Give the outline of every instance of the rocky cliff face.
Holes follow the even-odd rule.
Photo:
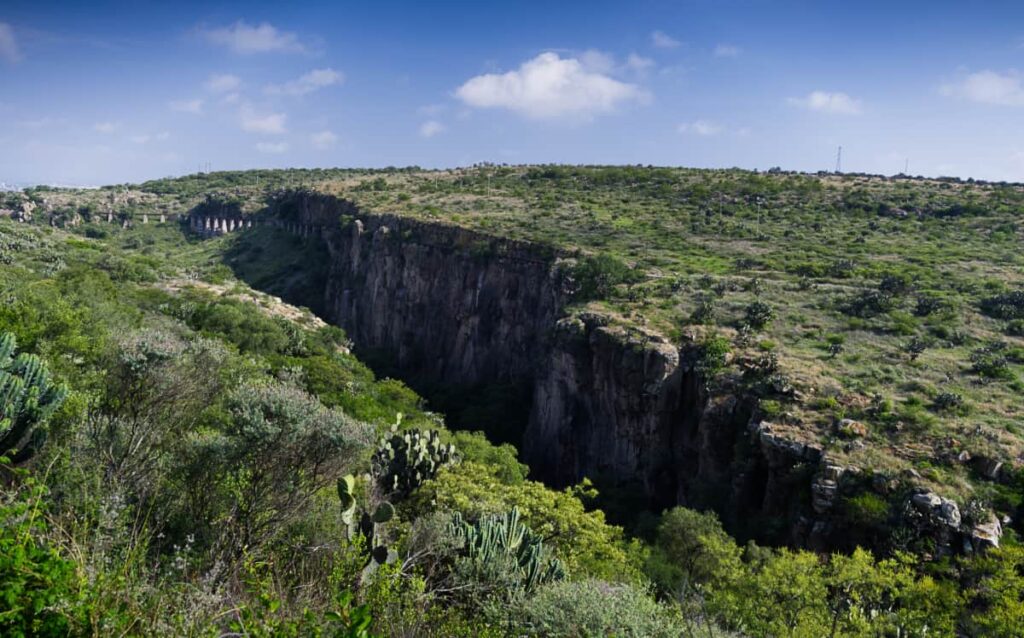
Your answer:
[[[572,283],[556,254],[535,245],[492,237],[461,228],[394,216],[363,213],[346,201],[308,193],[282,200],[275,209],[275,223],[286,230],[325,241],[330,255],[324,303],[328,320],[342,326],[359,349],[387,352],[406,378],[423,376],[454,387],[499,383],[522,383],[531,388],[528,422],[522,437],[522,453],[536,475],[555,486],[570,485],[587,476],[606,486],[628,487],[641,501],[638,506],[666,507],[677,504],[717,509],[729,529],[743,536],[823,549],[836,546],[835,506],[844,476],[856,473],[829,463],[820,448],[787,439],[754,417],[754,402],[728,390],[710,394],[693,368],[696,345],[675,346],[656,336],[614,327],[595,314],[566,314]]]
[[[694,346],[677,347],[654,335],[625,332],[596,315],[566,316],[571,284],[553,253],[526,243],[495,238],[464,229],[395,216],[364,214],[343,200],[308,194],[281,202],[276,212],[279,225],[294,232],[323,238],[331,254],[324,303],[329,320],[343,327],[358,348],[386,351],[406,376],[425,376],[456,386],[523,381],[533,389],[522,445],[524,457],[538,476],[554,485],[569,485],[587,476],[611,485],[629,485],[649,506],[666,507],[677,503],[716,507],[728,521],[756,514],[787,514],[806,505],[796,490],[779,476],[804,460],[804,450],[789,450],[747,429],[752,407],[734,397],[709,397],[692,366]],[[737,474],[737,454],[745,461]]]

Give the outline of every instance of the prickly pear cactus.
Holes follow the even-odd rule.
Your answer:
[[[400,413],[396,422],[392,427],[389,435],[381,439],[373,458],[373,471],[379,486],[387,493],[403,499],[426,481],[434,477],[444,467],[458,462],[455,445],[442,443],[438,430],[399,430],[402,415]]]
[[[16,340],[13,334],[3,332],[0,336],[0,455],[8,458],[14,464],[20,464],[28,460],[43,443],[46,433],[43,427],[46,421],[59,407],[67,397],[67,389],[63,386],[52,382],[46,367],[36,355],[23,353],[15,355]]]
[[[343,522],[347,527],[348,540],[360,540],[367,553],[367,564],[363,571],[363,579],[367,580],[380,565],[392,562],[397,558],[397,553],[385,544],[382,532],[382,526],[394,518],[395,510],[392,504],[386,501],[380,503],[370,512],[359,505],[355,492],[355,479],[351,474],[338,479],[337,487]]]

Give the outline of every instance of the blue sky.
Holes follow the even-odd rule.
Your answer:
[[[785,2],[755,1],[514,2],[130,3],[54,3],[5,0],[0,6],[0,181],[101,184],[219,169],[298,166],[458,166],[483,161],[514,163],[562,162],[820,170],[833,168],[837,146],[843,145],[843,170],[897,173],[909,159],[910,173],[1024,181],[1024,2]]]

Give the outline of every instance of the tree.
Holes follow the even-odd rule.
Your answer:
[[[230,526],[228,532],[234,536],[234,547],[240,549],[263,542],[285,523],[301,512],[316,491],[337,480],[340,475],[370,443],[370,428],[335,409],[327,409],[314,397],[291,385],[277,382],[264,385],[244,385],[228,398],[229,421],[222,434],[206,442],[216,453],[205,458],[221,457],[221,471],[228,491]]]
[[[740,549],[722,527],[714,512],[701,512],[677,506],[665,513],[658,527],[654,550],[648,562],[648,571],[660,585],[678,594],[686,592],[695,587],[723,587],[731,584],[741,571]]]

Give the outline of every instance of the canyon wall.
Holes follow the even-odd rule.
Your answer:
[[[276,224],[326,242],[330,256],[324,303],[328,320],[344,328],[358,349],[386,351],[406,377],[426,376],[453,387],[521,381],[533,388],[521,451],[535,474],[550,484],[563,487],[588,476],[602,485],[629,487],[637,497],[636,509],[683,504],[717,509],[732,530],[770,520],[778,542],[814,545],[829,532],[824,517],[832,501],[820,499],[825,509],[811,507],[811,483],[822,470],[820,449],[779,439],[764,425],[752,426],[752,403],[724,392],[711,397],[693,367],[696,344],[672,345],[658,336],[612,326],[599,314],[566,314],[573,284],[561,257],[549,249],[443,224],[396,216],[363,213],[344,200],[309,193],[282,200],[274,212]]]

